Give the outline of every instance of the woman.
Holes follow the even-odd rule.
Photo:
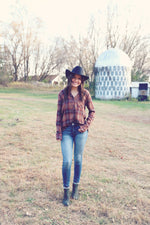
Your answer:
[[[83,75],[82,67],[76,66],[72,71],[66,70],[66,76],[68,80],[68,84],[66,88],[60,91],[58,98],[58,103],[56,125],[56,139],[61,141],[61,147],[63,158],[62,172],[63,180],[64,193],[63,204],[67,207],[70,203],[69,198],[69,194],[70,180],[72,159],[73,149],[74,144],[74,174],[72,196],[73,199],[78,199],[78,186],[80,179],[82,167],[82,157],[85,144],[87,139],[88,133],[88,129],[94,117],[95,112],[94,108],[90,94],[87,90],[83,88],[84,82],[90,77]],[[86,116],[85,107],[87,107],[89,112],[87,119]]]

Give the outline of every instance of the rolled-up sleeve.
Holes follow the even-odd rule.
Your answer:
[[[87,129],[88,129],[92,121],[94,120],[95,116],[95,109],[93,103],[92,98],[89,92],[88,92],[87,96],[86,105],[88,109],[88,116],[85,122],[85,125]]]

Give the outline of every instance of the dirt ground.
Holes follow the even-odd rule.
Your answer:
[[[61,167],[62,163],[62,157],[60,147],[60,142],[55,140],[55,125],[57,100],[52,98],[45,98],[34,96],[28,96],[21,94],[8,94],[0,93],[0,169],[1,173],[0,186],[0,225],[25,225],[29,224],[40,225],[54,224],[63,225],[67,224],[76,225],[85,225],[108,224],[122,225],[137,224],[146,225],[150,224],[150,107],[145,109],[138,107],[127,107],[106,103],[99,101],[94,101],[94,105],[96,110],[96,117],[90,128],[83,159],[83,167],[79,191],[79,201],[71,200],[71,205],[65,208],[62,204],[63,193]],[[72,166],[72,173],[71,182],[73,178],[73,163]]]

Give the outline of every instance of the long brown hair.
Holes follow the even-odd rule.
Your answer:
[[[70,78],[69,76],[67,86],[64,90],[65,96],[65,100],[67,100],[69,95],[70,95],[71,91],[71,84],[73,76],[74,75],[70,75]],[[84,80],[81,75],[81,83],[78,88],[79,95],[80,97],[80,101],[84,100],[83,99],[84,93]]]

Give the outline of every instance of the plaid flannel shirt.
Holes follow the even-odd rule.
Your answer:
[[[82,102],[80,99],[78,93],[74,98],[71,93],[66,101],[64,98],[64,90],[60,91],[58,97],[57,113],[56,124],[56,138],[57,140],[61,140],[62,138],[62,133],[63,129],[67,127],[72,123],[78,123],[84,130],[84,131],[88,129],[93,119],[94,119],[95,111],[92,100],[91,96],[88,90],[84,89],[84,96]],[[88,110],[88,116],[86,119],[86,106]]]

